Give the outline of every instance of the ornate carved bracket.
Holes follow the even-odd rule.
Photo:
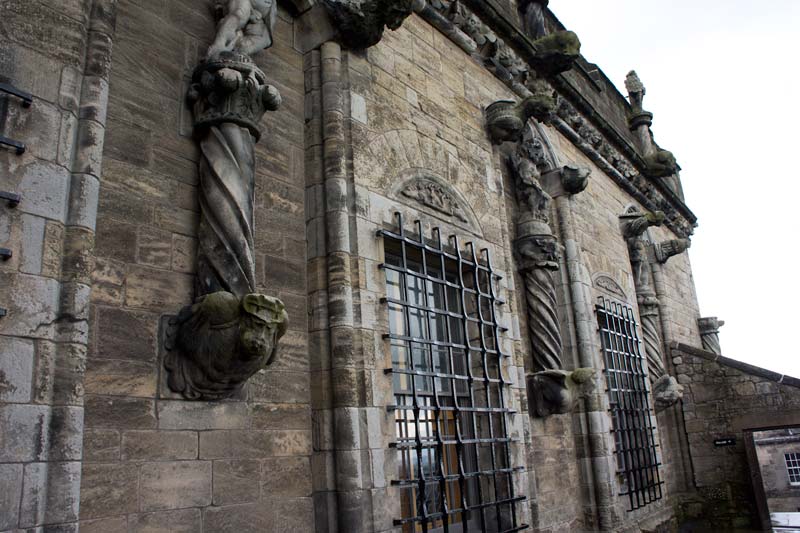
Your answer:
[[[322,0],[325,6],[339,29],[340,39],[345,46],[355,49],[368,48],[378,43],[382,38],[385,28],[392,30],[397,30],[412,12],[414,0]]]
[[[271,45],[275,4],[271,1],[230,1],[230,12],[219,24],[217,38],[209,51],[209,58],[195,69],[188,97],[194,111],[195,133],[201,152],[199,167],[201,216],[198,231],[197,303],[183,309],[172,322],[167,336],[165,364],[170,388],[189,399],[217,400],[235,395],[252,375],[273,361],[278,341],[287,329],[288,318],[282,301],[256,292],[254,236],[254,204],[255,144],[259,137],[258,123],[267,110],[276,110],[281,101],[278,91],[266,82],[266,76],[244,52]]]
[[[719,328],[725,324],[724,320],[720,320],[716,317],[706,317],[697,319],[700,332],[702,344],[704,349],[710,352],[721,355],[721,348],[719,338]]]
[[[654,255],[659,264],[665,264],[671,257],[682,254],[691,247],[691,241],[688,239],[674,239],[655,244],[654,245]]]
[[[555,414],[564,414],[572,412],[575,408],[579,400],[594,391],[596,370],[592,368],[580,368],[573,371],[551,370],[535,373],[527,377],[527,385],[530,411],[532,415],[539,417],[545,417]]]
[[[654,401],[656,413],[674,405],[683,398],[684,390],[683,385],[679,384],[676,379],[672,376],[665,374],[653,383],[652,388],[652,393]]]
[[[534,118],[541,122],[547,122],[556,105],[555,94],[551,91],[544,90],[522,100],[518,103],[508,100],[495,101],[486,108],[486,122],[492,144],[501,144],[508,141],[515,142],[520,141],[530,118]]]
[[[667,150],[659,149],[654,153],[644,156],[644,161],[646,165],[644,172],[647,177],[652,178],[665,178],[674,175],[680,168],[673,154]]]

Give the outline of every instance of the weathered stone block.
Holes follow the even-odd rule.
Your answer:
[[[273,531],[314,531],[314,522],[313,503],[311,498],[300,498],[298,499],[279,499],[274,501],[272,505],[275,515],[275,521],[273,527]]]
[[[0,340],[0,402],[15,402],[19,403],[31,401],[31,384],[33,371],[34,349],[33,341],[3,336]]]
[[[128,521],[126,516],[112,518],[91,520],[82,520],[80,523],[80,533],[128,533]]]
[[[79,504],[79,489],[81,482],[81,462],[58,462],[54,461],[47,463],[33,463],[25,466],[23,496],[20,511],[20,527],[29,527],[46,524],[77,521]]]
[[[8,316],[0,321],[0,335],[35,338],[52,338],[55,330],[55,322],[58,310],[59,285],[56,280],[7,272],[0,272],[0,300],[8,310]]]
[[[284,372],[268,370],[258,373],[251,378],[248,384],[249,398],[254,401],[268,403],[306,403],[310,402],[309,387],[309,374],[300,372]],[[277,357],[281,357],[280,348]]]
[[[106,219],[97,229],[96,238],[96,254],[100,257],[130,263],[135,262],[136,257],[137,237],[136,226],[133,224]]]
[[[149,227],[139,227],[139,232],[137,244],[137,262],[140,264],[166,269],[170,269],[172,264],[172,235],[170,232]]]
[[[132,513],[138,511],[138,466],[134,464],[92,464],[88,463],[83,466],[80,503],[81,517],[88,519]]]
[[[129,517],[129,529],[126,529],[126,533],[195,533],[202,530],[201,521],[201,513],[200,509],[183,509],[181,510],[154,512],[150,513],[133,515]]]
[[[187,507],[203,507],[211,504],[212,486],[212,463],[205,461],[181,461],[175,462],[144,463],[141,467],[139,480],[140,494],[140,508],[144,511],[175,509]]]
[[[114,462],[119,461],[120,457],[121,439],[120,432],[116,430],[96,429],[86,429],[83,436],[83,457],[84,461],[93,462]]]
[[[121,449],[123,461],[152,461],[197,459],[198,437],[197,432],[187,431],[162,431],[123,431]]]
[[[265,499],[279,498],[310,497],[312,492],[312,480],[310,460],[308,457],[283,457],[266,459],[261,461],[261,472],[262,492]]]
[[[248,414],[247,405],[243,402],[198,402],[175,400],[176,401],[163,400],[158,403],[159,429],[183,430],[244,429],[248,426]]]
[[[156,396],[157,370],[153,363],[107,359],[92,359],[88,361],[84,382],[85,391],[89,394],[127,396],[152,398]]]
[[[250,504],[209,508],[204,511],[204,525],[206,530],[218,533],[261,533],[280,530],[275,528],[274,522],[275,518],[272,502],[267,506],[264,501]]]
[[[200,433],[200,457],[204,459],[223,459],[227,458],[250,459],[256,459],[274,456],[298,456],[311,454],[311,438],[310,431],[287,430],[279,431],[260,431],[232,430],[230,431],[209,431]]]
[[[172,261],[171,266],[172,270],[189,274],[193,274],[196,269],[197,243],[197,239],[178,234],[172,234]]]
[[[161,313],[166,309],[173,309],[178,310],[192,301],[194,278],[189,275],[165,271],[142,266],[131,266],[127,277],[125,291],[125,302],[128,307],[150,309]]]
[[[157,421],[155,414],[154,401],[145,399],[88,395],[85,404],[85,426],[92,428],[127,429],[155,429]]]
[[[20,504],[23,485],[23,465],[19,464],[0,464],[0,480],[2,480],[2,490],[0,490],[0,530],[12,529],[16,528],[18,524]]]
[[[225,460],[213,462],[213,503],[218,506],[239,503],[246,503],[258,500],[260,493],[260,478],[261,470],[260,463],[255,460]]]
[[[141,312],[121,309],[100,307],[97,313],[97,344],[96,357],[106,359],[114,359],[152,361],[156,358],[156,344],[158,320],[155,315]]]
[[[309,405],[287,404],[258,404],[252,403],[249,405],[250,411],[250,419],[252,429],[290,429],[309,430],[311,423],[311,411]]]
[[[18,404],[9,404],[0,406],[0,425],[3,429],[3,439],[0,439],[0,462],[27,462],[45,459],[48,448],[49,440],[48,422],[50,415],[50,408],[45,406]]]

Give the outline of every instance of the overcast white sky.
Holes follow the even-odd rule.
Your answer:
[[[688,205],[700,219],[690,252],[702,316],[718,316],[727,322],[720,333],[723,355],[800,378],[800,354],[798,308],[800,304],[800,141],[800,0],[552,0],[549,6],[567,28],[577,32],[583,44],[582,52],[588,60],[597,64],[625,95],[623,83],[628,70],[635,69],[647,88],[644,107],[655,114],[653,129],[658,145],[674,152],[683,170],[681,175]]]

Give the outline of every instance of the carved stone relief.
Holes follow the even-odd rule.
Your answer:
[[[624,291],[616,281],[615,281],[609,276],[602,274],[596,276],[593,282],[594,286],[611,294],[621,300],[626,301],[627,297]]]
[[[548,370],[527,376],[527,386],[529,393],[529,408],[531,413],[538,417],[545,417],[555,414],[566,414],[574,410],[579,400],[594,391],[596,370],[592,368],[582,368],[571,372],[562,370]]]
[[[415,200],[424,206],[434,209],[438,212],[457,219],[465,223],[469,221],[463,209],[452,195],[441,185],[431,180],[423,178],[418,178],[409,183],[402,189],[401,194],[404,196]]]
[[[272,44],[275,5],[272,0],[230,0],[228,13],[219,24],[217,37],[209,49],[209,55],[194,71],[188,98],[193,107],[195,130],[201,153],[199,165],[201,214],[198,236],[196,303],[183,309],[172,322],[167,341],[168,352],[165,358],[169,387],[189,399],[221,399],[234,395],[250,377],[274,359],[278,340],[286,332],[288,317],[280,299],[256,293],[254,226],[254,201],[255,145],[260,135],[258,124],[264,113],[280,106],[280,96],[247,54]]]

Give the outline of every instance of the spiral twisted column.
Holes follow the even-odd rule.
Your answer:
[[[653,297],[648,297],[639,302],[639,306],[642,330],[642,334],[650,378],[653,383],[664,376],[667,372],[663,360],[661,347],[662,343],[661,337],[659,331],[659,323],[658,300]]]
[[[527,319],[529,332],[531,339],[534,364],[535,371],[563,369],[562,356],[562,341],[558,316],[555,284],[550,270],[543,268],[533,268],[526,270],[523,274],[524,278],[527,304]]]

